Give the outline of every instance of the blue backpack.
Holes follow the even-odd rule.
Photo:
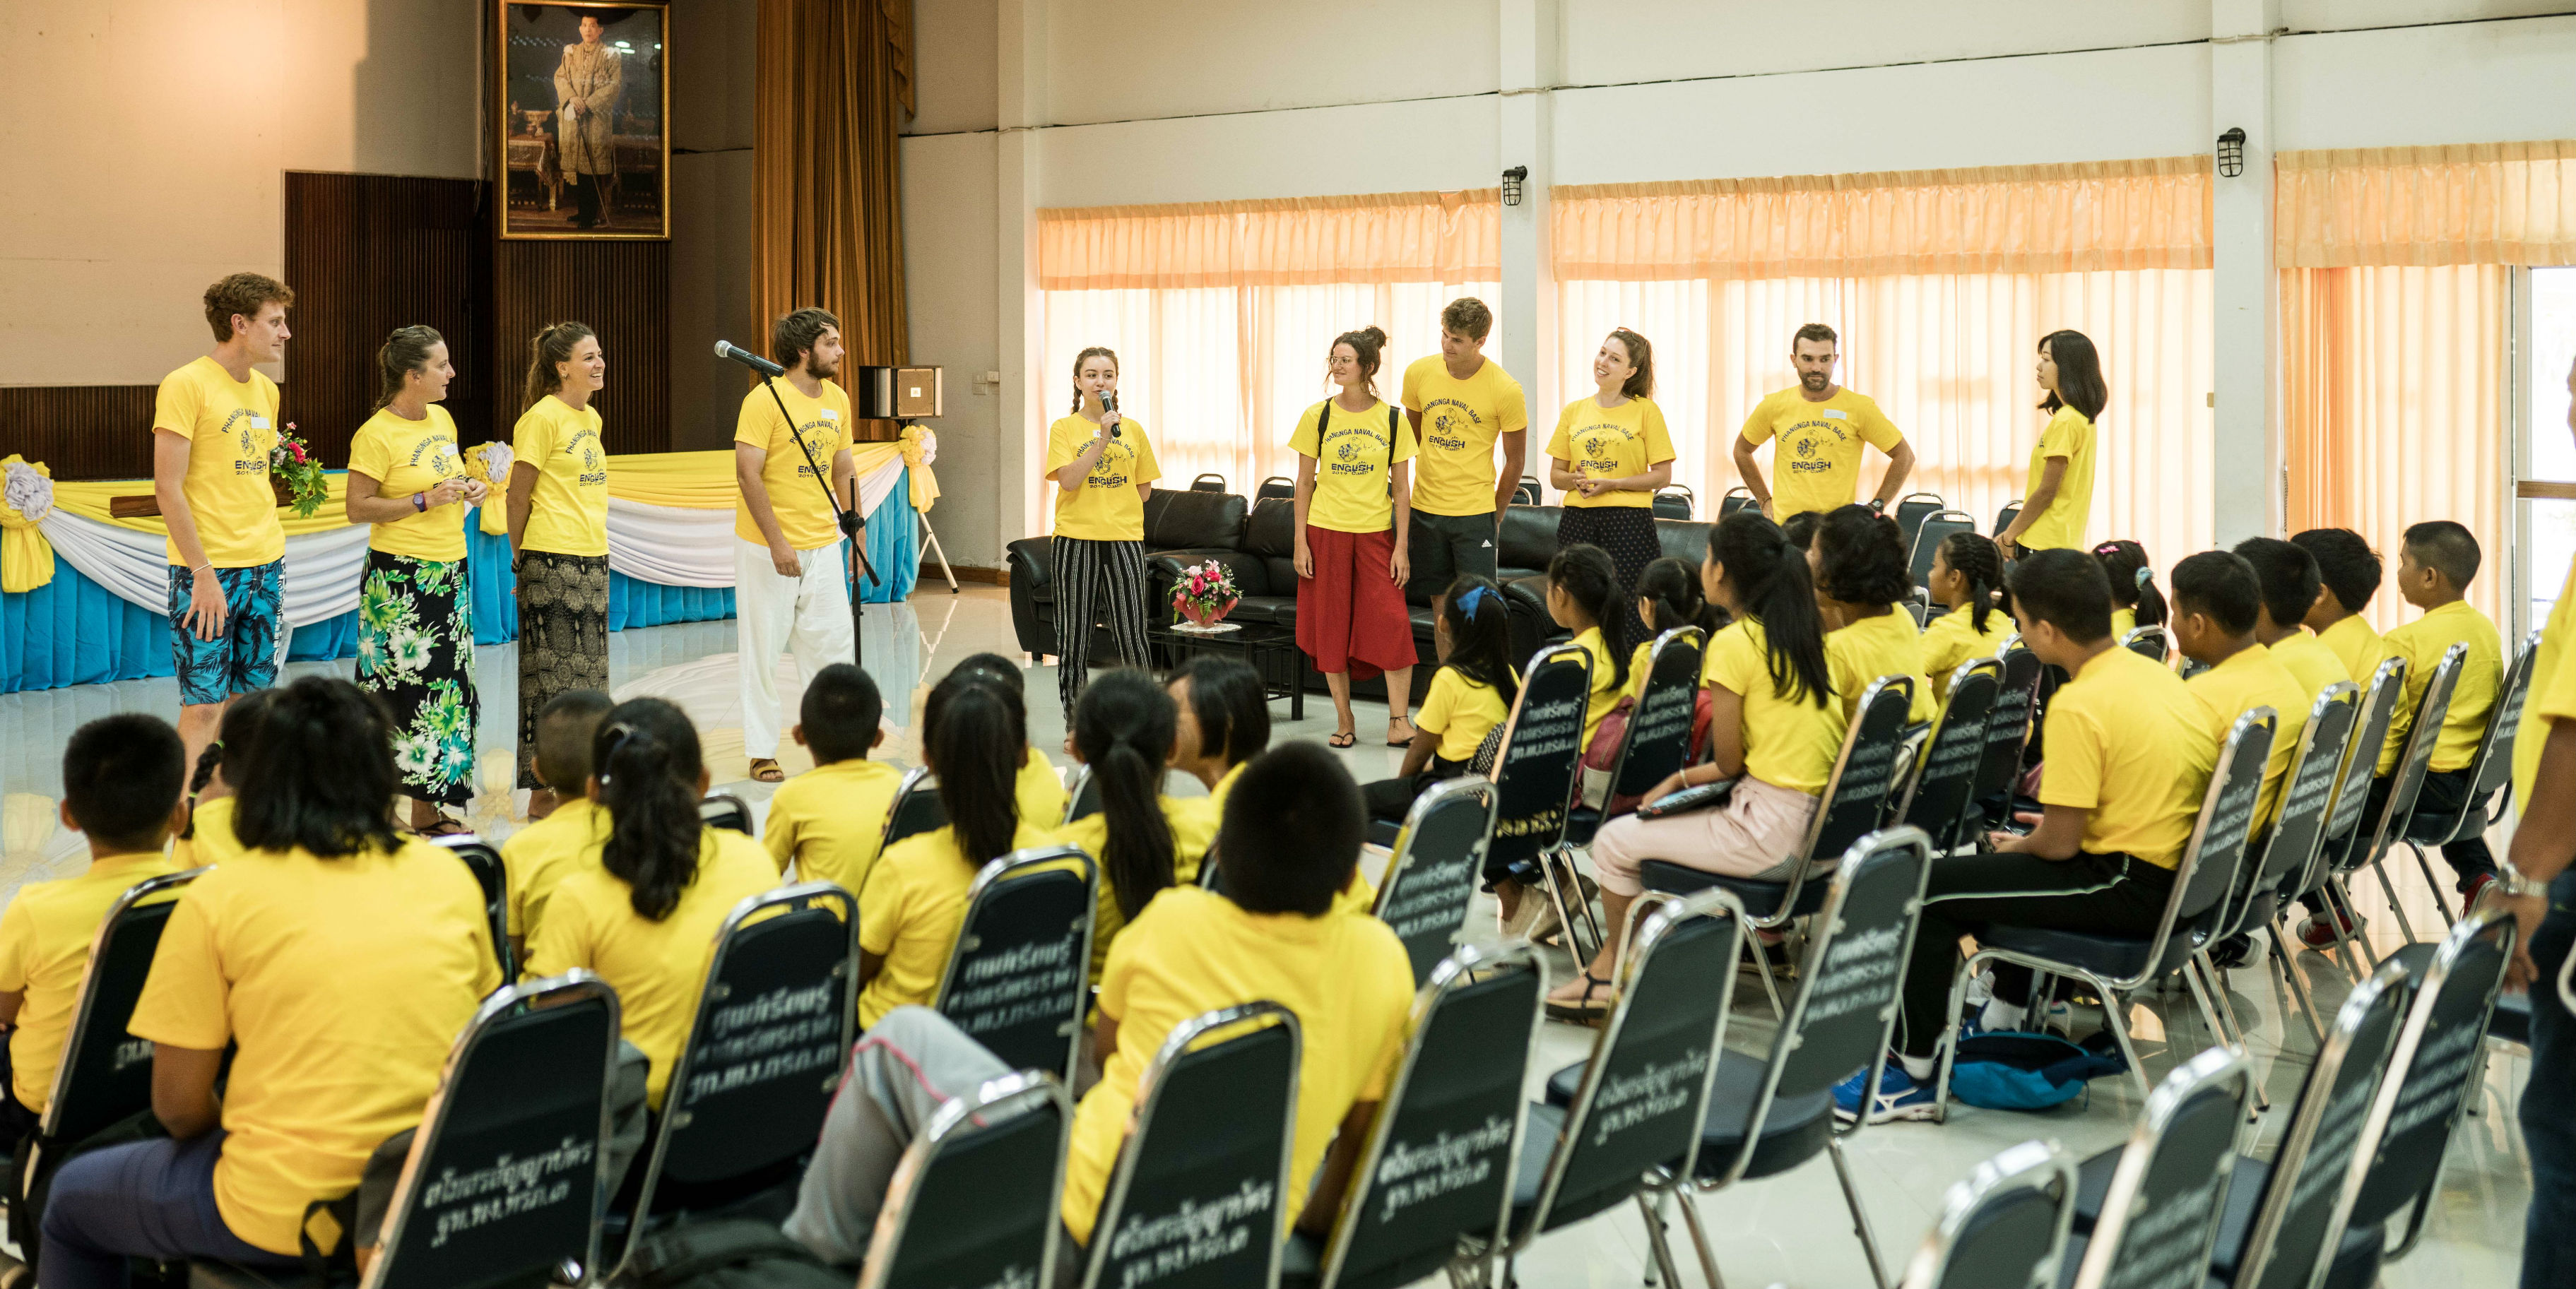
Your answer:
[[[2111,1034],[2096,1033],[2080,1044],[2054,1034],[2011,1031],[1979,1033],[1959,1041],[1951,1076],[1951,1095],[1967,1104],[1987,1109],[2034,1111],[2058,1106],[2085,1094],[2089,1079],[2123,1073],[2127,1067]]]

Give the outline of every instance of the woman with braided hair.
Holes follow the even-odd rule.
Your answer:
[[[1932,602],[1950,611],[1928,623],[1921,636],[1924,666],[1935,698],[1947,700],[1951,675],[1959,665],[1974,659],[1994,656],[2015,631],[2008,592],[2003,585],[2000,553],[1993,540],[1969,530],[1951,534],[1937,549],[1927,582]]]

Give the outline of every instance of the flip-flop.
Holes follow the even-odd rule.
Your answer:
[[[437,838],[470,833],[472,828],[463,821],[442,813],[429,824],[412,828],[412,832],[417,836],[425,838]]]
[[[786,776],[776,760],[768,758],[757,758],[751,760],[749,764],[750,777],[756,781],[766,783],[780,783]]]
[[[1350,748],[1355,746],[1356,738],[1355,732],[1336,732],[1327,737],[1328,746],[1335,748]]]
[[[1609,1012],[1614,999],[1607,997],[1596,999],[1596,991],[1605,991],[1611,989],[1611,982],[1594,976],[1586,969],[1579,974],[1584,982],[1583,995],[1571,1002],[1550,998],[1545,1001],[1546,1012],[1551,1019],[1587,1024],[1597,1023]]]
[[[1386,746],[1400,748],[1409,748],[1413,740],[1413,736],[1409,734],[1402,740],[1390,738]]]

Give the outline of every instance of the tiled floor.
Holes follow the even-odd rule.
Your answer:
[[[1892,1274],[1900,1268],[1939,1214],[1944,1190],[1984,1159],[2019,1140],[2053,1138],[2080,1157],[2119,1143],[2140,1107],[2126,1081],[2100,1080],[2087,1099],[2046,1114],[1957,1110],[1947,1125],[1910,1123],[1869,1128],[1850,1144],[1858,1185]],[[2384,1275],[2386,1286],[2455,1289],[2512,1284],[2519,1261],[2528,1171],[2512,1110],[2528,1068],[2523,1055],[2494,1048],[2472,1113],[2455,1136],[2423,1244]],[[77,724],[115,710],[173,711],[176,686],[164,680],[0,697],[0,899],[24,881],[77,867],[85,852],[54,824],[60,745]],[[1698,1199],[1724,1271],[1736,1285],[1867,1286],[1870,1278],[1828,1163],[1818,1158],[1787,1174]],[[917,757],[917,718],[926,685],[970,652],[1017,653],[1004,592],[979,586],[952,597],[934,583],[908,604],[868,608],[864,660],[889,697],[887,758]],[[611,680],[619,697],[659,694],[681,704],[701,726],[716,783],[762,810],[773,787],[745,780],[730,621],[629,631],[612,635]],[[1532,1286],[1638,1285],[1646,1260],[1642,1225],[1629,1207],[1543,1238],[1518,1264],[1522,1282]],[[2234,972],[2230,991],[2274,1107],[2261,1126],[2260,1152],[2270,1151],[2315,1046],[2273,977],[2251,968]],[[496,792],[474,803],[477,825],[504,834],[516,695],[514,650],[504,645],[481,651],[483,782]],[[2131,1019],[2152,1080],[2212,1039],[2180,991],[2136,1007]],[[1031,740],[1062,763],[1063,728],[1050,667],[1029,674]],[[1728,1046],[1759,1054],[1772,1034],[1767,1009],[1749,980],[1740,992]],[[1548,1023],[1531,1081],[1587,1054],[1592,1031]],[[1274,706],[1275,738],[1320,738],[1334,727],[1330,702],[1315,695],[1298,724]],[[2296,954],[2327,1016],[2345,995],[2344,977],[2314,954]],[[1391,776],[1402,753],[1366,745],[1340,753],[1360,780]],[[2401,875],[2398,888],[2420,933],[2440,923],[2420,878]],[[2359,895],[2383,952],[2397,937],[2374,883]],[[1471,919],[1471,937],[1492,938],[1495,927],[1489,903]],[[1361,707],[1360,730],[1383,731],[1383,708]],[[793,708],[793,664],[781,661],[782,679]],[[791,744],[781,755],[792,771],[805,765]],[[1174,793],[1198,790],[1176,775]],[[300,663],[299,670],[348,666]],[[1551,970],[1572,970],[1560,954]]]

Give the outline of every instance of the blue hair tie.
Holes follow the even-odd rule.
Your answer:
[[[1478,613],[1482,602],[1490,596],[1490,592],[1482,586],[1470,588],[1458,598],[1458,604],[1468,618],[1472,621]]]
[[[2142,590],[2153,577],[2153,571],[2151,567],[2140,567],[2136,572],[2134,576],[2135,585]]]

